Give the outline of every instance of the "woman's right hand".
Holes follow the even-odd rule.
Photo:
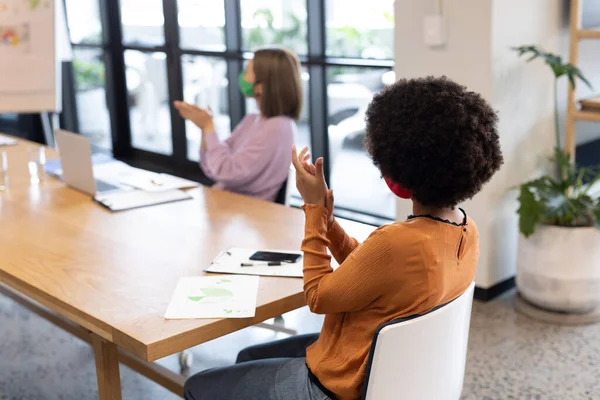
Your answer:
[[[198,106],[181,101],[175,101],[174,104],[175,107],[178,111],[182,118],[187,119],[191,121],[196,125],[203,131],[209,131],[214,130],[213,120],[212,115],[208,110],[198,107]]]
[[[334,220],[334,201],[333,190],[329,189],[326,191],[325,206],[328,211],[328,229],[330,229],[333,224]],[[300,157],[302,167],[309,173],[314,176],[316,175],[316,166],[308,161],[309,157],[307,153],[305,157]],[[307,151],[306,147],[302,152],[301,155]]]

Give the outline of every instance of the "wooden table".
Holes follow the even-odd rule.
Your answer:
[[[163,316],[179,277],[203,275],[202,269],[225,247],[298,249],[303,236],[304,217],[302,211],[204,187],[192,190],[193,200],[115,213],[111,213],[93,202],[89,196],[68,188],[58,180],[48,177],[39,185],[29,183],[26,147],[39,147],[31,142],[19,141],[19,145],[0,148],[8,153],[9,177],[8,189],[0,193],[0,291],[47,319],[90,343],[94,348],[100,399],[121,399],[119,361],[181,396],[184,378],[152,362],[158,359],[299,308],[305,305],[301,279],[285,278],[261,278],[255,318],[249,319],[189,320],[165,320]],[[351,229],[364,238],[373,228],[347,222]],[[48,149],[48,159],[57,155]]]

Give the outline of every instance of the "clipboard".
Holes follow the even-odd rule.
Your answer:
[[[168,203],[179,201],[193,199],[190,195],[185,192],[179,190],[175,190],[159,192],[147,192],[139,190],[133,190],[129,191],[116,191],[103,194],[97,194],[94,198],[95,201],[111,211],[115,212]]]
[[[296,263],[288,263],[278,266],[270,266],[262,265],[247,267],[242,267],[241,264],[251,262],[249,259],[258,249],[233,248],[229,248],[218,255],[204,271],[209,273],[228,274],[253,275],[278,277],[303,278],[303,261],[301,257]],[[296,251],[270,250],[263,250],[265,251],[297,254],[302,256],[302,252]]]

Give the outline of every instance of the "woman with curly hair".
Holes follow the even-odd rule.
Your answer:
[[[298,336],[246,349],[238,355],[238,364],[232,367],[205,372],[191,378],[186,387],[186,399],[287,399],[356,399],[361,396],[370,347],[374,333],[379,326],[394,319],[425,313],[456,298],[465,291],[474,279],[479,253],[479,237],[475,224],[458,205],[477,194],[503,163],[496,125],[498,116],[481,96],[446,78],[429,78],[401,80],[375,96],[367,111],[366,147],[393,194],[413,202],[413,214],[404,221],[382,226],[361,243],[348,236],[333,217],[333,195],[325,183],[322,158],[313,165],[306,162],[306,148],[298,156],[293,148],[292,160],[297,171],[297,187],[305,203],[303,207],[306,215],[305,236],[302,246],[304,254],[304,287],[307,303],[311,311],[326,316],[320,334]],[[327,247],[341,266],[333,271]]]

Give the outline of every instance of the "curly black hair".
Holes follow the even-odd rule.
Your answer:
[[[365,146],[374,163],[386,177],[412,192],[414,200],[428,207],[454,207],[463,201],[472,198],[504,163],[496,127],[498,118],[496,113],[480,94],[473,92],[445,77],[427,77],[408,80],[402,79],[375,95],[366,113],[366,125]]]

